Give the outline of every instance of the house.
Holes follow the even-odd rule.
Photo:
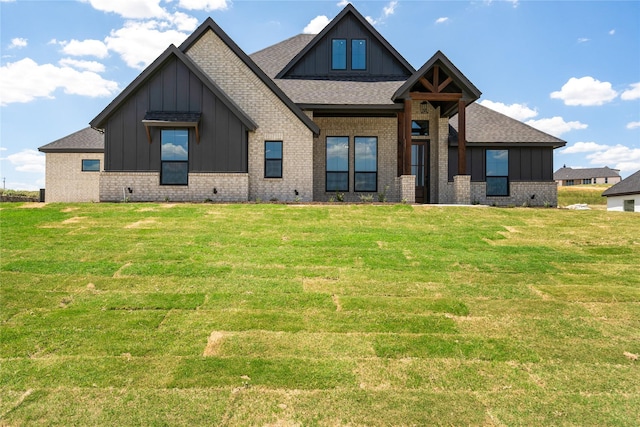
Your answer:
[[[621,177],[619,174],[619,170],[610,168],[606,166],[602,168],[583,168],[573,169],[565,165],[554,173],[554,179],[558,186],[587,185],[590,184],[614,184],[621,181]]]
[[[247,56],[213,20],[207,19],[180,47],[170,46],[89,123],[91,127],[103,134],[104,153],[94,190],[100,201],[250,201],[255,200],[326,201],[342,192],[346,201],[359,201],[362,196],[383,195],[389,202],[518,205],[525,203],[536,205],[557,204],[557,187],[553,179],[553,149],[564,146],[565,142],[475,103],[482,94],[442,52],[437,52],[416,71],[350,3],[317,35],[299,35]],[[79,165],[80,159],[71,157],[81,151],[68,136],[66,145],[68,160],[57,158],[47,162],[47,168],[60,169],[65,161]],[[64,172],[47,172],[47,186],[66,189]],[[47,190],[47,201],[67,200],[74,197]],[[62,149],[54,152],[50,144],[40,148],[49,156],[63,153]],[[78,169],[68,176],[86,174]]]
[[[607,210],[612,211],[640,212],[640,170],[633,174],[604,191],[603,196],[607,197]]]

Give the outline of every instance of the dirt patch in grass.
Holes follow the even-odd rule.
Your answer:
[[[46,204],[45,203],[33,202],[29,202],[21,205],[20,208],[26,208],[30,209],[37,208],[42,208],[46,206]]]
[[[210,335],[206,346],[203,353],[203,356],[208,357],[214,356],[218,355],[220,347],[224,339],[225,335],[221,332],[217,331],[213,331]]]
[[[143,228],[148,226],[157,224],[157,222],[154,218],[151,218],[142,220],[126,225],[124,228],[130,229],[133,228]]]
[[[64,224],[72,224],[77,223],[87,218],[85,217],[80,217],[76,216],[78,217],[72,217],[61,222]]]

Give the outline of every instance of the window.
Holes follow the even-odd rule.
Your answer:
[[[509,196],[508,173],[508,150],[486,150],[486,196]]]
[[[634,212],[635,210],[635,201],[632,199],[628,200],[624,200],[623,203],[623,210],[626,212]]]
[[[188,145],[189,133],[187,129],[161,129],[161,185],[188,185]]]
[[[429,134],[429,121],[427,120],[415,120],[413,121],[412,122],[412,136],[428,136]]]
[[[592,183],[591,180],[592,179],[583,179],[582,182],[582,184],[590,184]]]
[[[337,191],[349,191],[348,183],[349,167],[349,137],[327,137],[326,142],[326,192]]]
[[[573,186],[574,184],[574,180],[566,180],[565,183],[566,186]]]
[[[282,141],[265,141],[265,157],[264,178],[282,178],[282,160],[283,158]]]
[[[606,184],[608,184],[608,177],[605,177],[604,182]]]
[[[377,137],[355,137],[355,164],[354,191],[371,192],[377,191]]]
[[[366,56],[366,40],[362,39],[352,39],[351,48],[351,59],[352,57],[351,66],[352,70],[366,70],[366,63],[367,65]]]
[[[346,39],[333,39],[332,42],[332,64],[331,68],[334,70],[346,70],[347,66],[347,51],[346,53],[347,44]]]
[[[85,172],[99,172],[100,170],[100,160],[96,159],[82,159],[82,171]]]

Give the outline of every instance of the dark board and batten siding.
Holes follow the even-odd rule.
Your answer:
[[[189,172],[248,172],[248,143],[247,128],[235,114],[219,99],[181,62],[175,58],[170,58],[162,67],[133,93],[108,120],[105,127],[105,171],[160,171],[160,128],[150,127],[152,143],[149,144],[142,120],[148,111],[193,111],[202,113],[199,125],[200,143],[196,143],[195,132],[191,128],[189,132]]]
[[[306,79],[347,78],[355,80],[369,80],[394,79],[403,80],[409,77],[411,73],[352,15],[347,15],[344,19],[336,24],[334,28],[295,64],[283,78]],[[333,39],[346,39],[349,45],[351,39],[367,39],[367,69],[363,71],[359,70],[336,71],[331,69],[331,45]],[[350,65],[350,57],[347,57],[347,64]]]
[[[482,182],[486,180],[486,173],[485,150],[490,149],[508,149],[509,153],[509,181],[533,181],[538,182],[553,181],[553,147],[515,147],[511,146],[507,147],[494,146],[490,147],[471,147],[467,146],[466,153],[467,165],[467,169],[471,174],[471,181],[478,182]],[[448,180],[452,181],[458,170],[458,154],[457,147],[449,147],[448,166]]]

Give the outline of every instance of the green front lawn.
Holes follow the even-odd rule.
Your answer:
[[[546,209],[385,205],[46,204],[5,204],[0,205],[0,425],[325,425],[526,425],[635,426],[640,418],[640,329],[640,221],[636,213]]]

